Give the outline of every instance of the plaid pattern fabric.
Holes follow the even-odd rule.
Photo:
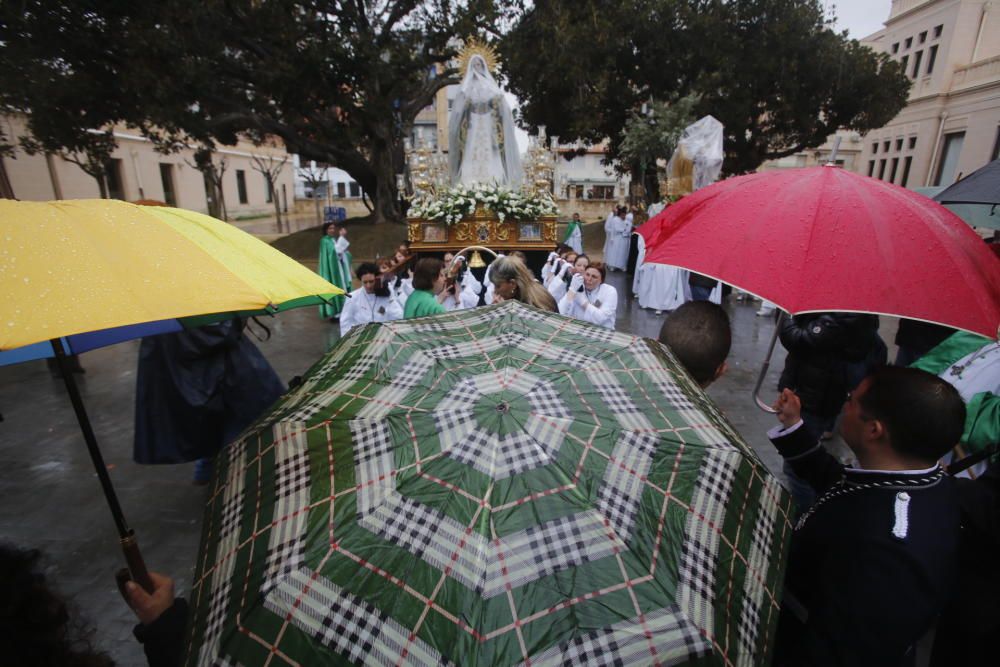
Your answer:
[[[714,634],[713,604],[715,596],[715,571],[720,539],[718,529],[724,518],[729,491],[740,459],[739,454],[734,451],[709,450],[700,470],[686,526],[685,535],[678,576],[678,603],[691,619],[709,635]]]
[[[508,302],[498,306],[361,328],[338,344],[276,408],[221,458],[205,522],[205,537],[191,596],[192,624],[185,665],[363,663],[368,664],[673,664],[704,659],[713,664],[762,663],[773,631],[784,547],[790,533],[787,497],[667,352],[650,342]]]
[[[450,665],[435,649],[419,639],[410,637],[410,632],[391,619],[387,613],[349,593],[311,570],[304,569],[295,572],[278,586],[274,594],[268,598],[264,607],[282,617],[290,615],[293,624],[316,639],[318,643],[355,663],[406,665]]]
[[[738,667],[748,667],[754,664],[758,652],[760,614],[764,605],[769,604],[776,615],[778,610],[776,601],[765,599],[765,582],[767,578],[778,508],[776,504],[769,504],[762,507],[754,527],[748,565],[751,574],[745,579],[744,590],[744,603],[741,610],[737,628],[740,645],[737,662]],[[770,478],[765,482],[765,493],[777,497],[780,493],[780,486],[776,479]]]
[[[275,478],[275,520],[270,532],[264,579],[261,589],[263,593],[273,588],[281,577],[298,568],[302,564],[304,546],[303,535],[308,515],[304,508],[308,503],[309,497],[310,473],[305,434],[301,427],[291,423],[283,422],[275,425],[275,438],[281,445],[276,448]]]
[[[633,618],[559,644],[531,660],[532,667],[551,667],[571,665],[612,665],[624,667],[630,665],[677,665],[711,654],[712,645],[700,635],[698,627],[691,623],[675,605],[657,611],[642,618]],[[638,632],[636,628],[644,628],[646,632]]]

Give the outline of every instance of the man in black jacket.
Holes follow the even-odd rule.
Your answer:
[[[784,389],[775,407],[782,425],[768,433],[784,459],[820,494],[814,505],[800,518],[792,538],[776,647],[775,665],[903,665],[917,640],[927,632],[952,595],[959,537],[959,507],[954,481],[939,468],[936,461],[961,438],[965,417],[964,402],[951,384],[917,369],[886,367],[865,378],[845,403],[839,431],[860,462],[857,468],[845,468],[803,428],[800,399],[792,392]]]

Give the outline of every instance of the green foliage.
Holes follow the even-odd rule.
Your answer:
[[[418,112],[431,102],[438,89],[456,80],[448,66],[460,37],[477,32],[499,12],[490,0],[317,0],[224,0],[137,2],[110,0],[64,3],[53,0],[25,0],[0,4],[0,108],[27,112],[30,132],[45,149],[84,150],[92,140],[89,130],[118,122],[139,128],[167,151],[186,145],[234,144],[240,135],[260,141],[279,136],[293,153],[345,169],[380,204],[376,218],[399,217],[395,173],[403,166],[402,142]]]
[[[696,120],[694,112],[700,100],[699,95],[689,95],[671,103],[655,101],[648,105],[647,113],[637,110],[633,111],[622,132],[619,147],[619,153],[625,162],[638,165],[640,170],[645,171],[655,168],[657,159],[669,160],[684,129]]]
[[[549,132],[568,140],[598,141],[608,137],[612,158],[622,157],[623,133],[632,111],[648,98],[669,99],[695,94],[701,96],[694,115],[712,114],[725,125],[726,172],[737,173],[753,170],[763,162],[819,145],[841,127],[862,132],[887,124],[904,106],[910,83],[899,64],[831,30],[818,0],[624,0],[618,4],[594,0],[539,0],[525,10],[502,44],[512,91],[521,98],[523,119],[530,125],[547,124]]]

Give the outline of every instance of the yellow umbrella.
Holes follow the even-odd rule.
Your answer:
[[[226,223],[201,214],[175,208],[142,206],[114,200],[79,200],[44,202],[0,201],[0,330],[0,365],[44,357],[56,356],[93,462],[117,526],[133,578],[151,589],[134,536],[123,516],[72,374],[67,369],[66,356],[137,337],[180,330],[241,315],[263,314],[322,302],[345,292],[268,245]]]
[[[175,330],[238,314],[255,314],[318,303],[344,292],[272,247],[226,223],[204,215],[180,209],[142,206],[114,200],[82,200],[51,202],[23,202],[0,199],[0,285],[5,298],[0,303],[0,352],[75,334],[92,334],[85,340],[68,340],[72,353],[135,337],[115,329],[145,324],[139,335]],[[167,321],[154,330],[148,324]]]

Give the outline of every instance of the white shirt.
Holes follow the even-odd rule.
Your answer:
[[[403,309],[397,301],[391,297],[380,297],[370,294],[369,295],[363,287],[352,292],[349,299],[347,299],[340,317],[341,336],[345,336],[352,328],[371,322],[385,322],[401,319],[403,315]]]
[[[570,300],[574,293],[567,292],[558,303],[559,312],[564,315],[593,323],[614,330],[615,324],[618,295],[616,289],[610,285],[603,283],[597,289],[590,291],[577,292],[572,302]]]

